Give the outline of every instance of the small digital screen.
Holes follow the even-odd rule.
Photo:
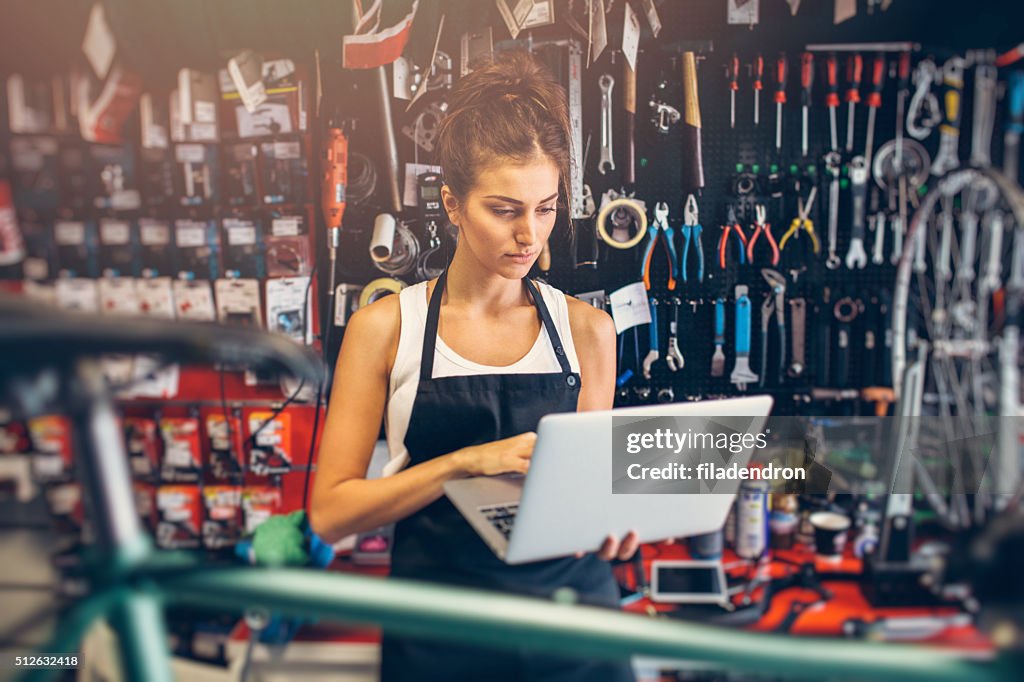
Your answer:
[[[421,188],[421,192],[422,198],[426,200],[432,200],[437,201],[440,197],[440,189],[435,186],[426,186]]]
[[[658,591],[662,593],[687,594],[719,594],[722,590],[719,580],[719,573],[716,567],[659,567],[658,572]]]

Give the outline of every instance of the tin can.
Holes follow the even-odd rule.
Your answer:
[[[722,555],[724,538],[722,529],[699,535],[691,536],[688,541],[689,551],[692,558],[708,560],[715,559],[720,559]]]
[[[747,559],[757,559],[763,554],[767,547],[769,535],[768,522],[768,505],[770,485],[767,481],[749,480],[741,483],[737,499],[735,551],[738,556]]]

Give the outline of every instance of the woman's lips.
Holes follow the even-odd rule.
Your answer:
[[[532,253],[518,254],[505,254],[505,257],[511,260],[516,263],[521,264],[525,264],[531,261],[536,254],[531,252]]]

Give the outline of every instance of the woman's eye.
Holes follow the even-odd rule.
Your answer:
[[[498,216],[509,216],[514,215],[515,211],[510,209],[492,209],[493,213]]]
[[[548,207],[540,209],[539,208],[539,212],[543,214],[549,214],[557,212],[557,208],[555,207]]]

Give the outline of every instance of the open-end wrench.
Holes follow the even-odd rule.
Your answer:
[[[730,377],[730,382],[736,385],[738,390],[745,391],[748,384],[758,381],[758,376],[750,368],[749,361],[751,337],[751,304],[748,294],[748,286],[738,284],[735,288],[735,349],[736,355],[734,367]]]
[[[946,61],[943,67],[943,121],[940,127],[940,144],[939,151],[931,167],[932,176],[941,176],[959,167],[958,147],[962,112],[963,73],[965,60],[961,57],[955,56]]]
[[[791,361],[786,373],[792,378],[801,377],[806,367],[805,354],[806,302],[804,298],[789,299],[791,325],[792,329],[791,336]]]
[[[674,372],[681,370],[684,366],[684,358],[678,347],[678,313],[681,302],[679,298],[674,298],[670,301],[673,308],[673,317],[669,327],[669,334],[665,358],[669,369]]]
[[[714,314],[714,343],[715,347],[711,362],[710,375],[714,377],[720,377],[724,375],[725,356],[724,352],[725,334],[725,302],[724,298],[717,298],[715,301]]]
[[[942,206],[940,235],[938,252],[936,259],[935,268],[937,279],[946,282],[952,280],[951,255],[951,246],[954,226],[953,221],[952,200],[945,197],[941,199]],[[924,258],[925,242],[922,238],[915,247],[915,263],[914,268],[915,272],[925,272]],[[927,230],[919,230],[920,235]],[[920,267],[916,260],[920,257]]]
[[[996,291],[1000,285],[1003,234],[1005,221],[1001,211],[992,211],[986,214],[985,225],[987,233],[987,243],[988,247],[986,263],[983,269],[980,287],[990,292]]]
[[[839,197],[840,186],[839,181],[841,158],[839,152],[830,152],[825,155],[824,160],[829,178],[828,237],[828,257],[825,264],[828,269],[835,269],[839,267],[842,261],[836,253],[837,245]]]
[[[864,156],[857,156],[850,161],[849,168],[853,213],[851,239],[845,262],[848,269],[860,269],[865,267],[867,259],[864,247],[867,182],[869,171]]]
[[[887,214],[883,211],[880,211],[874,215],[874,225],[875,235],[872,253],[872,263],[876,265],[882,265],[884,262],[884,246]]]
[[[657,299],[651,298],[649,302],[651,321],[649,325],[649,350],[642,363],[642,372],[645,379],[651,380],[651,366],[660,358],[659,345],[659,335],[657,315],[656,311],[658,303]]]
[[[615,80],[610,74],[602,74],[598,81],[601,92],[601,110],[600,133],[601,141],[600,160],[597,168],[602,175],[615,168],[613,157],[612,134],[613,127],[612,114],[612,91]]]
[[[975,53],[976,63],[974,71],[974,90],[972,124],[971,164],[980,167],[987,167],[991,165],[991,148],[994,126],[996,105],[997,69],[994,64],[992,55],[980,51]]]

